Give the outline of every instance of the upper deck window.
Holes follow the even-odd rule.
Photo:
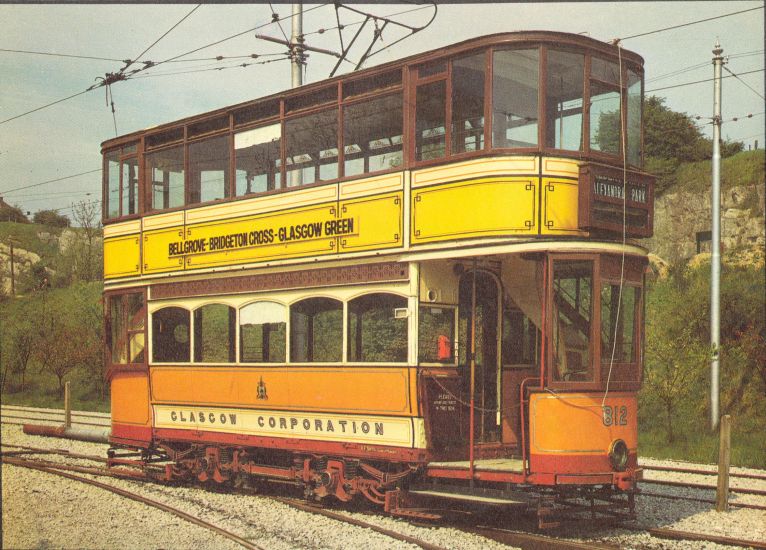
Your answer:
[[[107,218],[113,218],[132,215],[139,213],[139,182],[138,159],[136,155],[136,144],[127,146],[107,152],[104,161],[104,198],[105,204],[104,212]]]
[[[399,167],[402,163],[402,132],[403,120],[401,95],[395,94],[352,104],[344,107],[343,121],[344,129],[344,176],[351,176]]]
[[[584,55],[580,54],[555,50],[549,50],[547,54],[546,114],[546,147],[565,150],[580,151],[583,147],[582,139],[583,129]]]
[[[311,184],[317,182],[338,178],[338,109],[333,109],[289,119],[285,122],[287,186],[292,187]]]
[[[373,92],[380,91],[400,86],[402,82],[402,72],[400,68],[395,70],[365,78],[350,81],[343,84],[343,98],[345,99]]]
[[[539,49],[524,49],[522,50],[502,50],[494,52],[493,61],[493,84],[492,101],[493,146],[501,148],[538,147],[538,119]]]
[[[451,84],[452,90],[452,125],[451,130],[452,154],[480,150],[484,148],[484,118],[486,53],[481,53],[457,59],[452,62]]]
[[[229,172],[229,135],[223,135],[192,143],[188,148],[188,163],[189,167],[188,180],[189,191],[187,201],[191,204],[221,199],[229,196],[228,176]]]
[[[277,123],[248,130],[234,134],[236,181],[235,192],[236,196],[242,196],[274,189],[281,187],[280,159],[281,145],[281,123]]]
[[[158,210],[179,207],[184,205],[184,149],[182,145],[145,154],[145,165],[147,178],[150,183],[150,210]]]
[[[590,146],[591,151],[599,151],[616,155],[620,154],[622,146],[622,132],[620,80],[620,69],[618,64],[595,57],[593,57],[591,63],[590,102],[589,108]]]
[[[418,86],[416,94],[415,155],[417,161],[437,159],[446,156],[446,79],[434,82]]]
[[[641,76],[629,68],[627,74],[627,157],[628,163],[634,166],[640,166],[642,153],[641,132],[642,123],[641,119],[642,115],[642,99],[643,93]]]

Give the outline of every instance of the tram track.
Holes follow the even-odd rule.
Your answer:
[[[68,449],[8,444],[3,443],[0,458],[4,463],[21,466],[27,465],[15,464],[27,457],[27,462],[39,462],[28,467],[47,472],[51,470],[79,478],[78,474],[106,476],[132,480],[150,481],[152,477],[146,477],[142,474],[122,472],[111,469],[58,462],[42,459],[47,455],[55,456],[65,460],[90,461],[102,464],[107,460],[102,456],[72,452]],[[494,527],[490,525],[477,525],[461,521],[456,523],[433,523],[430,527],[450,527],[504,544],[522,548],[553,548],[570,549],[595,548],[612,549],[620,546],[601,541],[580,542],[571,539]],[[349,524],[370,529],[383,535],[430,550],[437,550],[441,547],[368,522],[349,517],[345,513],[318,507],[299,499],[264,494],[262,496],[306,512],[320,515]],[[744,539],[717,536],[685,531],[626,525],[621,525],[622,528],[656,537],[676,540],[705,541],[713,543],[766,549],[766,543]],[[713,504],[714,500],[687,496],[642,492],[639,497],[679,500]],[[732,502],[730,506],[757,510],[766,510],[766,506]],[[669,482],[665,484],[671,487],[691,487],[686,483]],[[701,489],[715,490],[715,486],[698,484]]]

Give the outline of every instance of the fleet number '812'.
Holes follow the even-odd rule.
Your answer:
[[[615,405],[614,407],[610,406],[606,406],[602,407],[603,412],[602,421],[605,426],[620,426],[627,425],[628,415],[627,407]]]

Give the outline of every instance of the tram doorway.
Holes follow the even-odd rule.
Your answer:
[[[500,332],[501,292],[499,282],[494,274],[478,269],[466,271],[461,277],[459,287],[459,363],[465,367],[461,369],[464,394],[471,398],[471,381],[473,369],[474,434],[476,443],[500,443],[502,434],[500,406],[501,392]],[[473,352],[476,364],[471,368],[471,356]]]

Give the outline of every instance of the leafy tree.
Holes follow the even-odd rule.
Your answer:
[[[649,427],[661,420],[667,442],[675,440],[680,428],[688,434],[700,427],[699,419],[707,418],[709,411],[709,386],[710,340],[709,311],[710,266],[708,262],[697,266],[673,269],[666,279],[655,282],[648,287],[645,368],[645,382],[640,401],[642,420]],[[737,266],[724,261],[721,284],[721,413],[735,415],[740,425],[758,430],[766,420],[766,305],[763,299],[763,289],[765,285],[763,265]],[[656,415],[659,408],[663,415]]]
[[[710,159],[712,155],[712,140],[706,138],[693,118],[686,114],[674,111],[665,105],[665,99],[655,96],[647,96],[644,102],[644,125],[645,169],[657,176],[656,193],[661,194],[676,184],[676,171],[682,163],[693,162]],[[721,149],[722,157],[727,157],[743,151],[744,143],[723,141]]]
[[[69,227],[71,222],[69,218],[65,215],[60,214],[55,210],[40,210],[33,215],[33,223],[57,227]]]

